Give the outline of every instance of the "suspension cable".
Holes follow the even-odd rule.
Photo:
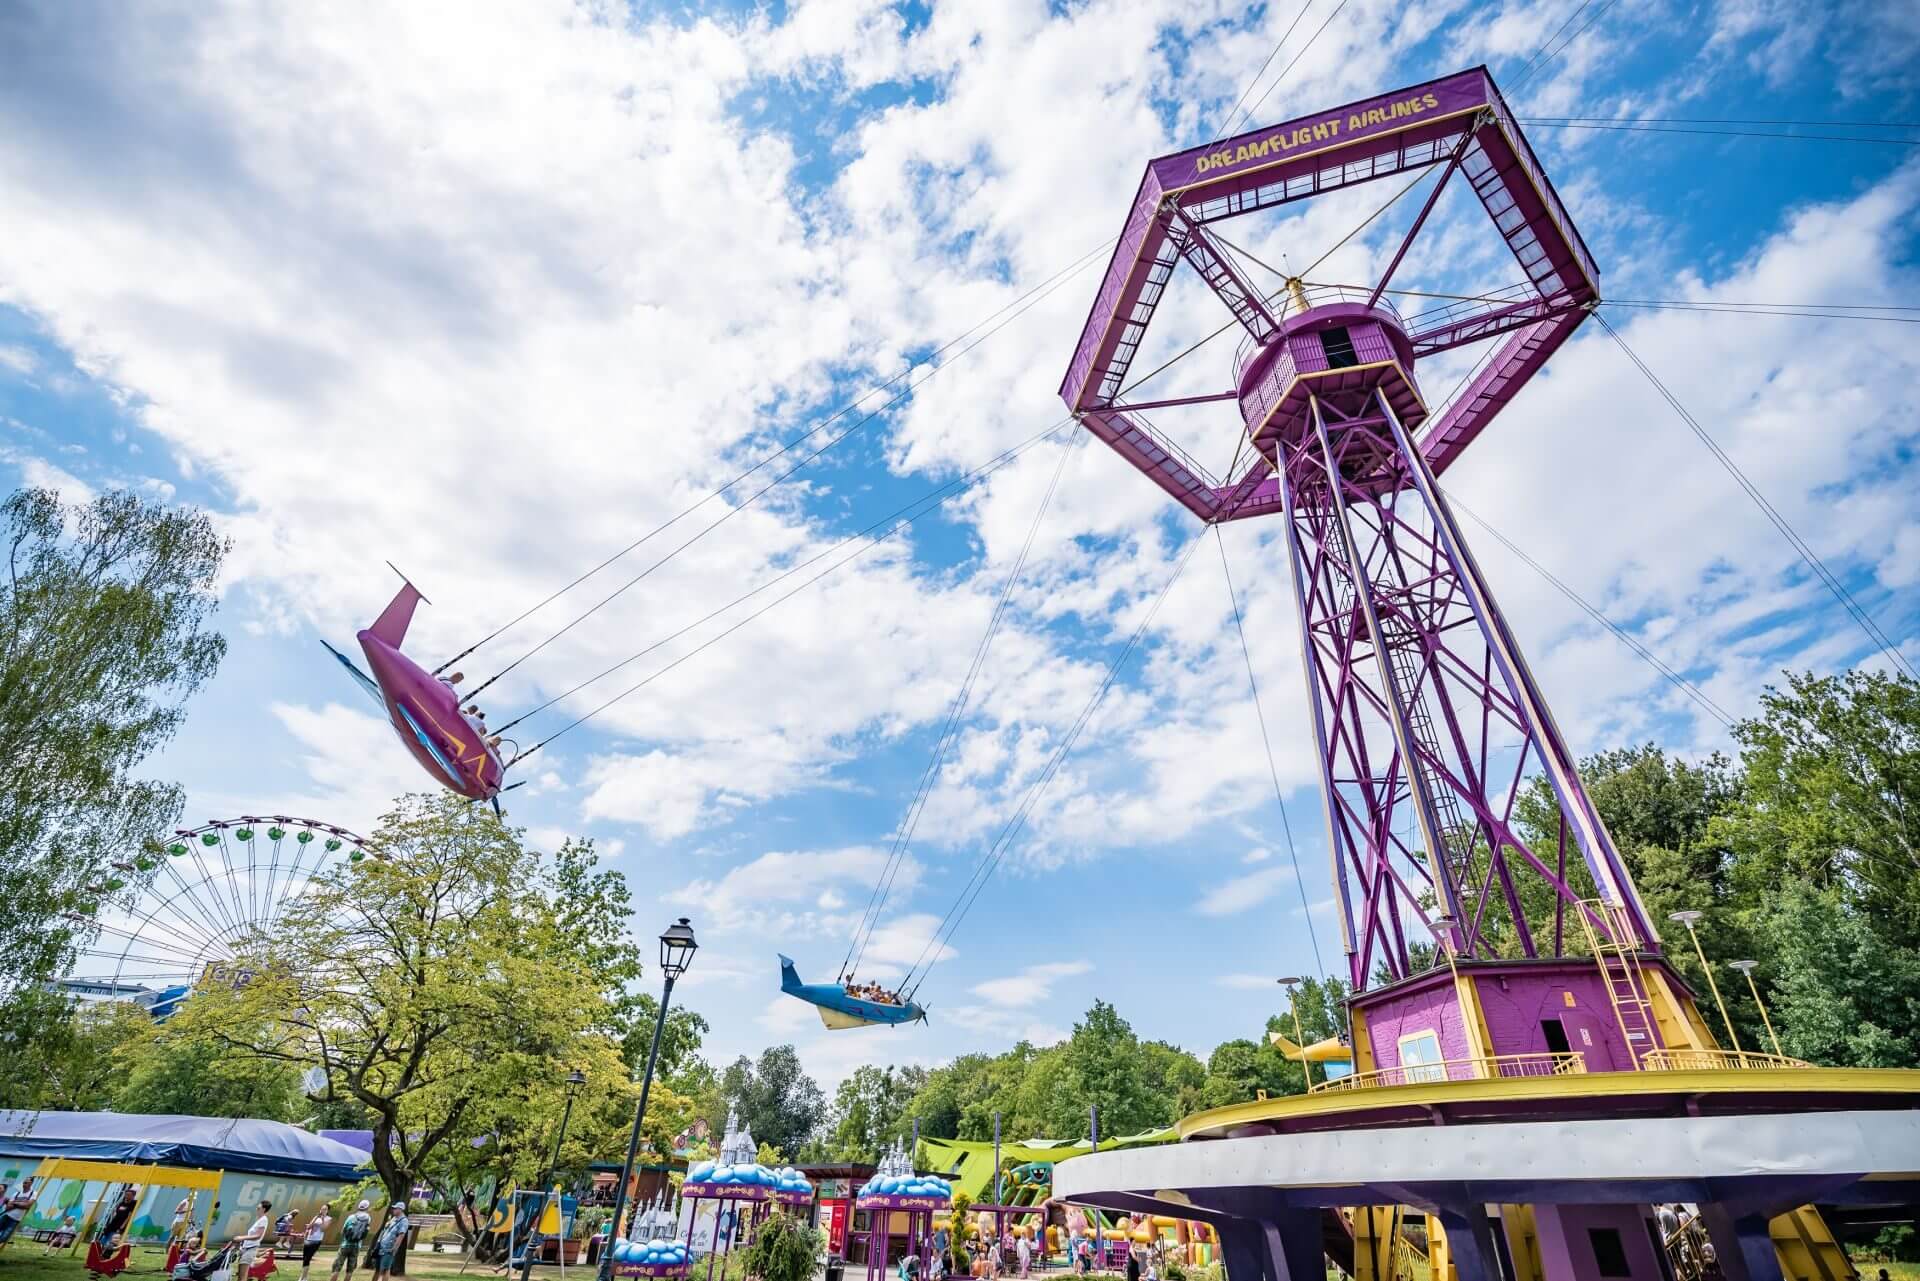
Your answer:
[[[830,415],[680,511],[531,606],[434,669],[435,676],[636,549],[751,476],[797,448],[857,408],[863,402],[902,381],[925,362],[912,362],[895,376],[863,392]],[[1117,237],[1094,247],[1062,269],[935,349],[927,359],[934,362],[975,333],[1029,299],[1075,273],[1114,243]],[[862,426],[872,418],[871,413],[856,426]],[[844,432],[832,444],[846,437]]]
[[[1311,912],[1269,734],[1259,694],[1254,667],[1220,527],[1217,523],[1213,528],[1219,552],[1236,630],[1245,661],[1251,696],[1259,727],[1294,875],[1314,955],[1317,973],[1324,979],[1327,973],[1319,947]]]
[[[902,980],[903,998],[910,1001],[945,950],[1054,777],[1136,649],[1204,536],[1200,533],[1188,541],[1166,581],[1118,655],[1109,664],[1103,680],[1062,739],[1014,812],[1010,815],[909,971]]]
[[[1866,135],[1812,134],[1746,129],[1705,128],[1641,124],[1637,122],[1624,122],[1613,124],[1567,121],[1531,120],[1526,122],[1529,127],[1601,131],[1783,139],[1816,142],[1833,142],[1911,147],[1920,147],[1920,139],[1882,137]]]
[[[1073,422],[1073,418],[1065,416],[977,468],[959,476],[795,566],[779,576],[647,647],[633,658],[652,651],[726,612],[732,607],[778,583],[864,536],[865,545],[778,597],[770,601],[621,692],[609,698],[525,750],[508,763],[509,768],[633,694],[680,665],[861,556],[969,490],[971,485]],[[884,525],[889,526],[883,533],[872,533]]]
[[[687,549],[753,505],[762,496],[909,397],[936,376],[959,361],[1033,307],[1096,259],[1085,255],[1073,268],[1058,274],[1043,288],[1028,292],[1027,300],[945,361],[935,365],[885,401],[742,501],[628,580],[592,606],[509,663],[464,697],[472,698],[573,629]]]
[[[1595,315],[1598,322],[1640,372],[1799,555],[1872,642],[1910,676],[1920,679],[1920,674],[1836,576],[1744,472],[1629,345],[1605,316]]]
[[[1636,637],[1615,623],[1574,589],[1448,490],[1444,491],[1449,504],[1466,515],[1542,578],[1625,645],[1679,690],[1727,728],[1733,729],[1736,720],[1697,685],[1658,657]]]
[[[1240,109],[1249,94],[1281,51],[1297,26],[1311,8],[1315,0],[1306,0],[1259,68],[1249,80],[1231,109],[1226,116],[1221,131],[1212,138],[1209,144],[1222,140],[1229,135]]]
[[[1350,0],[1340,0],[1340,2],[1283,69],[1276,78],[1246,112],[1246,116],[1249,121],[1275,89],[1284,82],[1288,74],[1313,46],[1331,23],[1344,9]]]
[[[952,745],[958,740],[961,724],[993,639],[1010,609],[1011,600],[1047,512],[1066,469],[1067,462],[1086,437],[1082,433],[1064,446],[1015,562],[1010,571],[958,692],[951,702],[947,717],[893,844],[888,860],[870,898],[868,911],[849,946],[849,956],[842,969],[842,979],[856,972],[881,918],[893,884]]]

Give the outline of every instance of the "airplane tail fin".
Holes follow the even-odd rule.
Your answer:
[[[369,629],[372,635],[395,649],[400,648],[416,606],[427,599],[401,574],[403,586]]]
[[[779,958],[781,965],[782,980],[781,985],[783,992],[794,992],[803,986],[797,974],[795,964],[791,958],[781,954]]]

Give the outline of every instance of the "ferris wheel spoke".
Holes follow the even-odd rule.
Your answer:
[[[227,893],[233,904],[235,922],[243,922],[248,919],[248,914],[245,906],[240,897],[238,887],[235,883],[237,868],[233,851],[227,839],[227,833],[224,826],[218,829],[223,862],[227,873],[223,878]]]
[[[216,933],[231,923],[218,896],[213,898],[210,905],[200,898],[200,888],[187,880],[170,861],[166,870],[180,890],[179,896],[171,895],[162,900],[180,920],[192,920],[196,929]],[[188,916],[188,905],[192,910],[192,916]]]
[[[211,905],[202,901],[195,888],[171,861],[166,866],[169,874],[182,893],[211,930],[217,932],[223,924],[231,924],[231,918],[227,916],[224,905],[216,895],[211,896]]]
[[[176,904],[172,898],[158,898],[140,921],[140,930],[152,927],[173,930],[178,934],[203,946],[219,933],[217,928],[210,929],[203,923],[187,916]],[[160,914],[163,910],[178,926],[170,926],[160,920]]]

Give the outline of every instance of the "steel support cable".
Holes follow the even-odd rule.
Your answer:
[[[908,377],[921,362],[912,362],[902,372],[861,393],[842,407],[663,522],[525,610],[434,669],[435,676],[647,542],[773,462],[796,449],[871,398]],[[1074,273],[1115,243],[1117,236],[1093,248],[1062,269],[935,349],[928,358],[935,361],[976,332],[1033,296]]]
[[[1247,97],[1280,52],[1306,14],[1311,8],[1315,0],[1305,0],[1292,21],[1256,72],[1250,79],[1226,117],[1221,132],[1214,136],[1208,146],[1229,137],[1236,118]]]
[[[1009,325],[1096,259],[1088,254],[1065,272],[1056,274],[1044,288],[1029,292],[1024,302],[949,358],[929,368],[923,376],[912,382],[772,480],[614,590],[579,615],[513,660],[462,698],[471,699],[599,611],[687,549],[753,505],[761,497],[896,406],[908,399],[921,387]]]
[[[1261,735],[1297,888],[1314,955],[1317,973],[1324,979],[1327,975],[1319,946],[1282,789],[1260,698],[1254,668],[1220,527],[1212,526],[1219,552],[1236,630],[1245,662],[1251,695]]]
[[[907,975],[909,980],[925,961],[928,973],[939,958],[942,935],[949,943],[1014,838],[1024,826],[1027,818],[1115,681],[1183,571],[1204,534],[1189,541],[1173,571],[1147,613],[1108,668],[1104,680],[1026,794],[1022,802],[997,835],[935,930]],[[1235,506],[1207,523],[1217,524],[1231,518],[1245,500],[1244,496]],[[923,972],[909,994],[916,991],[927,975]],[[957,909],[959,916],[948,926]]]
[[[1704,299],[1625,299],[1605,298],[1598,305],[1648,308],[1722,310],[1734,313],[1773,314],[1822,318],[1889,320],[1898,318],[1868,313],[1891,312],[1920,312],[1920,306],[1872,303],[1763,302]],[[1390,288],[1382,291],[1390,295],[1445,301],[1504,303],[1536,297],[1529,284],[1523,283],[1488,292],[1469,294]],[[1330,288],[1341,287],[1330,282],[1302,281],[1306,288]]]
[[[1656,125],[1649,126],[1626,122],[1614,124],[1535,120],[1527,122],[1531,127],[1658,134],[1786,139],[1790,140],[1876,144],[1920,148],[1920,139],[1893,138],[1856,135],[1790,133],[1745,129],[1702,128]]]
[[[1529,78],[1549,45],[1562,34],[1573,21],[1592,4],[1594,0],[1583,0],[1554,31],[1544,39],[1517,75],[1514,84],[1515,90]]]
[[[1679,690],[1727,728],[1732,729],[1736,721],[1695,683],[1666,663],[1629,632],[1614,623],[1601,611],[1578,594],[1575,590],[1449,491],[1444,491],[1449,504],[1466,515],[1514,555],[1595,621],[1613,635]]]
[[[1920,673],[1883,631],[1837,577],[1744,472],[1629,345],[1604,316],[1596,315],[1596,320],[1641,373],[1787,541],[1873,643],[1910,676],[1920,679]]]
[[[1728,118],[1666,117],[1640,116],[1636,117],[1567,115],[1551,116],[1516,117],[1521,123],[1646,123],[1669,124],[1722,124],[1764,126],[1791,126],[1815,128],[1853,128],[1920,129],[1920,121],[1813,120]]]
[[[1618,0],[1605,0],[1588,20],[1543,57],[1536,66],[1531,66],[1515,83],[1509,93],[1516,93],[1535,75],[1542,71],[1582,35],[1594,26]]]
[[[963,718],[992,642],[1006,614],[1040,528],[1077,444],[1086,438],[1082,435],[1065,445],[1015,562],[1009,573],[961,685],[949,707],[948,714],[936,742],[881,873],[841,971],[842,979],[856,971],[876,930],[894,882],[952,744],[957,740]]]
[[[963,493],[976,482],[1075,421],[1070,417],[1064,417],[970,472],[965,473],[840,541],[721,607],[656,642],[616,666],[623,666],[682,636],[859,539],[866,538],[865,545],[725,628],[633,685],[606,700],[515,756],[509,767],[534,754],[558,738],[590,720],[795,595],[812,586]],[[564,693],[521,717],[530,716],[565,697]],[[871,534],[885,524],[886,532]]]
[[[1028,818],[1136,649],[1204,536],[1204,532],[1190,539],[1146,614],[1111,663],[1100,685],[1077,717],[990,846],[915,963],[902,980],[903,996],[910,1000],[957,931]]]
[[[1307,41],[1282,70],[1276,78],[1246,112],[1246,116],[1250,120],[1274,89],[1284,82],[1289,73],[1313,46],[1331,23],[1345,8],[1350,0],[1341,0],[1338,4]]]
[[[782,581],[851,542],[890,522],[923,503],[932,503],[928,511],[951,500],[971,484],[1076,419],[1070,415],[1057,421],[970,472],[964,473],[895,510],[887,516],[846,537],[824,550],[707,614],[700,619],[653,643],[627,658],[526,712],[496,732],[502,734],[536,714],[690,631]],[[552,740],[641,688],[672,667],[720,638],[716,636],[685,656],[657,672],[514,757],[509,766],[538,750]],[[1196,342],[1150,372],[1123,387],[1115,399],[1136,390],[1219,336],[1237,322],[1230,322]],[[868,548],[859,549],[857,556],[891,535],[890,531],[872,539]],[[904,519],[909,524],[928,513],[922,511]],[[766,611],[769,605],[749,616],[745,621],[750,621]],[[807,582],[816,582],[834,569],[837,565]],[[720,635],[729,634],[743,624],[736,624]],[[791,597],[791,591],[781,601]]]

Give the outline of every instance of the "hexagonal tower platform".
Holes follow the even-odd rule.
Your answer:
[[[1599,271],[1486,70],[1475,69],[1150,162],[1060,391],[1079,421],[1207,524],[1265,515],[1280,521],[1295,595],[1329,857],[1348,972],[1351,1072],[1301,1097],[1253,1102],[1187,1119],[1179,1147],[1090,1156],[1061,1167],[1056,1192],[1110,1209],[1198,1218],[1218,1226],[1233,1281],[1319,1281],[1325,1251],[1361,1281],[1444,1281],[1696,1281],[1702,1276],[1841,1279],[1851,1268],[1810,1203],[1908,1203],[1920,1198],[1920,1073],[1835,1070],[1720,1046],[1662,945],[1438,479],[1592,310]],[[1349,285],[1288,279],[1267,293],[1251,284],[1256,259],[1220,234],[1225,221],[1423,169],[1439,175],[1377,282]],[[1156,402],[1128,398],[1128,372],[1182,262],[1191,267],[1244,331],[1228,391]],[[1422,290],[1441,304],[1407,317],[1389,301],[1390,285],[1448,182],[1465,181],[1517,264],[1516,285],[1469,297]],[[1151,410],[1235,401],[1245,468],[1216,478],[1151,423]],[[1444,406],[1430,405],[1415,373],[1419,360],[1484,341],[1487,355]],[[1514,816],[1522,791],[1536,777],[1552,789],[1558,834],[1523,831]]]

